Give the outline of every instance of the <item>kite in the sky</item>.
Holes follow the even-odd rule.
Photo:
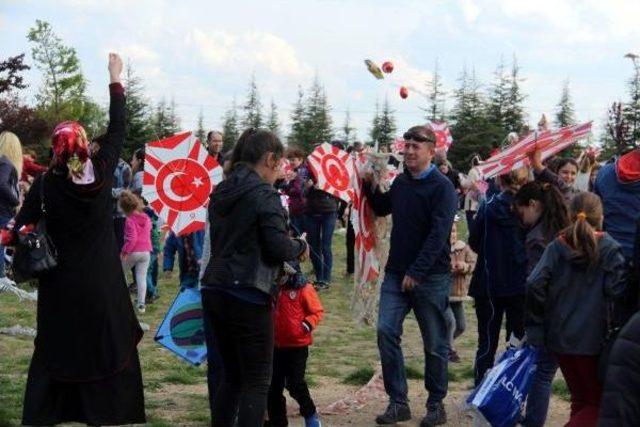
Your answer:
[[[364,61],[366,65],[368,70],[375,78],[380,80],[385,78],[382,71],[378,65],[372,61],[368,59]]]

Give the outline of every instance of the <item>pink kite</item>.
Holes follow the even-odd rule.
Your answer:
[[[354,191],[352,183],[355,174],[353,162],[353,158],[347,152],[327,143],[323,143],[314,150],[307,158],[310,171],[316,179],[318,188],[348,203],[354,200]]]
[[[205,228],[206,210],[211,192],[222,179],[222,168],[214,158],[208,155],[206,150],[192,132],[184,132],[164,139],[148,143],[145,150],[145,166],[142,195],[156,212],[177,235],[187,234]]]
[[[528,154],[538,149],[542,150],[542,161],[560,152],[579,140],[586,138],[591,135],[591,130],[592,122],[588,122],[583,124],[567,126],[556,130],[550,130],[539,132],[532,132],[513,145],[498,153],[487,160],[479,164],[476,168],[484,180],[507,173],[518,168],[528,166],[529,162]]]
[[[447,121],[432,121],[428,123],[428,127],[433,131],[436,137],[436,148],[444,148],[445,151],[448,151],[453,142],[453,141],[448,125]]]

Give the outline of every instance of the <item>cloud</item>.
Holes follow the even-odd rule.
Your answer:
[[[186,39],[187,45],[195,47],[195,53],[210,66],[214,68],[231,70],[262,68],[271,73],[281,76],[304,78],[309,76],[313,73],[313,69],[299,59],[294,48],[283,39],[271,33],[254,31],[247,34],[240,35],[221,30],[211,31],[197,29],[190,32]]]
[[[465,20],[468,24],[474,23],[477,19],[480,13],[480,9],[477,3],[473,0],[461,0],[459,1],[463,16]]]
[[[153,63],[157,62],[160,58],[160,56],[157,52],[150,48],[141,44],[132,44],[128,45],[124,45],[119,47],[114,47],[112,51],[120,53],[124,60],[129,59],[137,63]]]

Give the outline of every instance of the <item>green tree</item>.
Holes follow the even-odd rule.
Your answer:
[[[329,106],[325,91],[317,75],[309,90],[309,95],[306,101],[304,111],[304,127],[306,134],[300,145],[309,152],[313,150],[314,145],[330,142],[333,136],[332,121],[330,113],[331,107]]]
[[[197,137],[201,144],[205,144],[206,140],[206,132],[204,126],[204,117],[202,108],[200,108],[200,109],[197,121],[197,128],[195,133],[196,139]]]
[[[78,122],[82,124],[90,140],[102,134],[106,131],[107,123],[107,113],[101,106],[90,100],[86,99],[83,103],[81,114],[78,118]]]
[[[231,107],[227,110],[223,116],[222,120],[223,126],[222,130],[223,134],[223,151],[226,152],[234,147],[236,142],[239,137],[238,122],[239,121],[237,107],[235,97],[234,98]]]
[[[394,140],[397,128],[395,122],[394,111],[391,109],[387,98],[385,97],[382,110],[377,119],[377,125],[376,138],[373,142],[375,147],[378,149],[384,146],[389,148],[391,142]]]
[[[437,58],[436,60],[432,79],[427,84],[427,90],[428,106],[426,110],[426,119],[431,121],[440,120],[444,120],[445,116],[444,106],[446,93],[442,88],[442,83],[439,71],[439,64]]]
[[[298,146],[303,149],[307,149],[301,144],[306,140],[307,128],[307,124],[305,120],[304,92],[301,86],[298,86],[298,96],[295,104],[290,116],[291,125],[289,135],[288,133],[287,139],[288,145]]]
[[[347,145],[351,145],[352,143],[356,141],[357,137],[356,130],[355,128],[351,126],[350,108],[348,106],[345,115],[345,120],[341,130],[342,130],[342,137]]]
[[[53,31],[49,23],[36,19],[36,26],[30,29],[27,38],[32,44],[32,57],[37,68],[44,72],[44,80],[41,88],[36,97],[39,103],[39,109],[42,115],[51,122],[56,123],[62,120],[76,120],[82,116],[85,100],[86,81],[81,71],[79,60],[75,49],[64,45],[61,40]]]
[[[262,106],[254,75],[252,77],[246,102],[242,108],[244,112],[242,123],[243,130],[250,128],[259,128],[263,125],[262,110]]]
[[[563,85],[561,97],[559,102],[557,106],[555,118],[555,123],[557,127],[563,127],[571,125],[576,123],[574,105],[571,99],[569,87],[569,80],[566,80]]]
[[[125,71],[124,82],[126,89],[125,118],[125,135],[124,152],[127,157],[131,155],[137,149],[143,147],[146,143],[154,140],[155,138],[152,120],[153,113],[148,101],[144,95],[144,87],[140,78],[129,61]]]
[[[630,136],[630,129],[622,102],[614,102],[608,110],[603,134],[601,138],[601,142],[603,149],[602,158],[609,158],[613,156],[622,154],[635,147]]]
[[[10,57],[3,61],[0,61],[0,94],[8,92],[12,89],[24,89],[28,86],[24,83],[24,79],[20,72],[31,69],[28,65],[24,64],[24,60],[25,54],[23,53],[14,57]]]
[[[520,68],[518,65],[516,56],[514,54],[511,71],[508,77],[508,87],[503,120],[504,127],[506,132],[515,132],[520,133],[525,125],[524,120],[525,116],[523,104],[526,97],[522,92],[520,88],[520,82],[523,80],[520,76]]]
[[[269,115],[267,119],[266,127],[280,137],[280,123],[276,105],[272,98],[270,105]]]
[[[458,170],[468,171],[471,159],[476,155],[486,158],[493,147],[498,146],[499,142],[503,137],[503,128],[491,123],[488,117],[489,109],[481,91],[481,87],[475,75],[475,71],[468,72],[465,66],[459,79],[459,87],[453,92],[454,102],[450,117],[452,137],[454,141],[448,153],[448,158]]]
[[[636,141],[640,141],[640,65],[636,62],[638,58],[634,58],[634,74],[628,81],[629,100],[623,107],[624,117],[628,125],[628,136],[630,145],[636,145]]]
[[[505,70],[504,60],[502,58],[494,73],[494,80],[489,90],[488,96],[489,98],[486,107],[486,117],[490,124],[491,124],[497,128],[503,129],[505,134],[507,134],[505,120],[508,100],[509,84],[509,80]]]
[[[153,119],[153,130],[156,138],[160,139],[168,137],[178,132],[179,128],[178,119],[175,112],[175,102],[172,100],[171,104],[167,104],[166,100],[163,97],[157,105]]]
[[[370,142],[374,146],[378,140],[379,142],[380,136],[380,110],[378,100],[376,100],[374,116],[371,123],[371,128],[369,132]]]

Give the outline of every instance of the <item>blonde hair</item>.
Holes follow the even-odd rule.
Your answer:
[[[0,156],[5,156],[12,164],[15,168],[19,177],[21,176],[23,168],[23,153],[22,146],[18,137],[14,133],[7,131],[3,131],[0,135]]]
[[[598,260],[597,239],[596,231],[601,230],[603,219],[603,208],[600,198],[595,194],[588,192],[581,192],[573,198],[570,208],[571,225],[565,231],[565,239],[576,255],[586,258],[590,263],[594,263]]]
[[[143,210],[144,205],[141,198],[140,198],[129,190],[124,190],[121,194],[119,200],[119,204],[123,212],[128,216],[137,211],[139,212]]]

